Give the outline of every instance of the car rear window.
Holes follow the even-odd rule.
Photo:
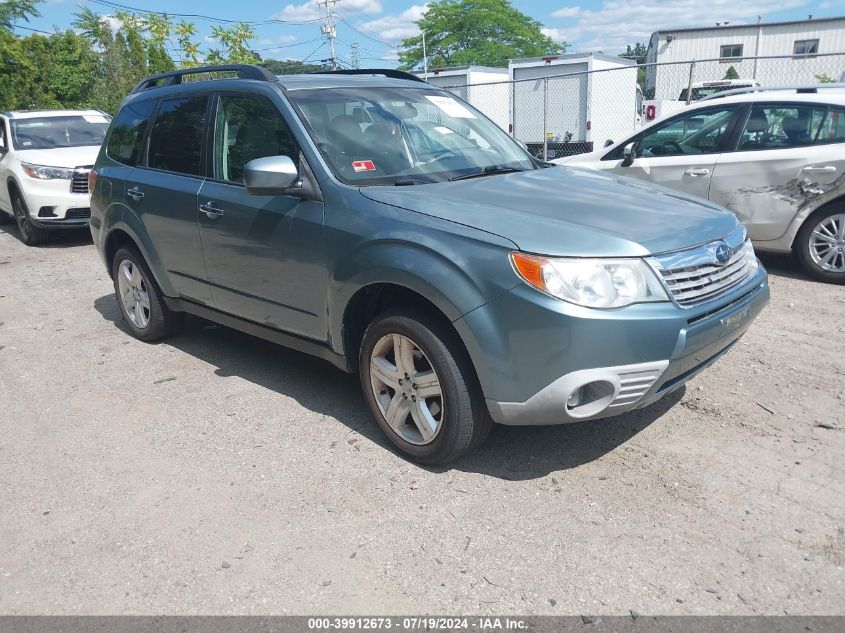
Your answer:
[[[106,150],[107,156],[116,161],[128,165],[135,165],[140,154],[145,129],[154,109],[155,104],[154,100],[129,103],[121,109],[113,123]]]

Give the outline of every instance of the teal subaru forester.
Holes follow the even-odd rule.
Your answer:
[[[513,139],[457,96],[396,70],[369,70],[277,77],[256,66],[218,66],[166,73],[139,82],[116,115],[90,178],[93,238],[114,281],[118,303],[129,330],[143,341],[157,340],[174,331],[187,312],[326,359],[347,372],[358,372],[369,409],[389,440],[409,458],[428,465],[450,461],[482,442],[493,424],[555,424],[606,417],[643,407],[682,385],[732,347],[768,301],[767,277],[735,215],[700,199],[618,176],[554,166],[535,160]]]

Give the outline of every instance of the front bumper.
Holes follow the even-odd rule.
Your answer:
[[[59,179],[42,181],[36,179],[28,178],[21,188],[28,209],[31,222],[37,227],[49,229],[78,228],[87,226],[90,216],[90,200],[87,193],[75,193],[71,191],[71,181]]]
[[[491,416],[496,422],[511,425],[557,424],[612,416],[649,405],[677,388],[716,361],[738,341],[768,301],[769,289],[763,268],[739,288],[697,308],[686,310],[669,303],[641,304],[617,310],[594,311],[553,299],[522,285],[455,322],[475,364]],[[581,400],[570,403],[570,397],[586,384]]]

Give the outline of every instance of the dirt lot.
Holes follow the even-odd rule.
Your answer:
[[[13,229],[3,228],[0,243],[0,613],[184,613],[517,613],[521,614],[618,613],[845,614],[845,288],[808,282],[787,258],[765,258],[771,274],[772,303],[737,347],[670,401],[612,420],[549,428],[498,428],[482,450],[447,469],[423,470],[391,453],[365,408],[356,380],[314,359],[193,318],[180,336],[153,346],[129,338],[120,321],[110,282],[86,235],[66,235],[44,248],[23,247]]]

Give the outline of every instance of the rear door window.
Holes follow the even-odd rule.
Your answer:
[[[163,101],[156,116],[149,138],[147,166],[154,169],[189,175],[200,175],[203,131],[209,97],[205,95],[176,98]]]
[[[155,99],[127,104],[119,113],[112,126],[106,150],[107,155],[112,159],[126,165],[134,166],[141,154],[141,147],[148,122],[155,107]]]
[[[830,107],[820,127],[819,132],[816,138],[816,143],[845,143],[845,108],[835,107]]]
[[[813,144],[818,136],[827,111],[827,106],[808,104],[758,104],[753,107],[746,121],[739,139],[738,150],[762,150],[799,147]]]

